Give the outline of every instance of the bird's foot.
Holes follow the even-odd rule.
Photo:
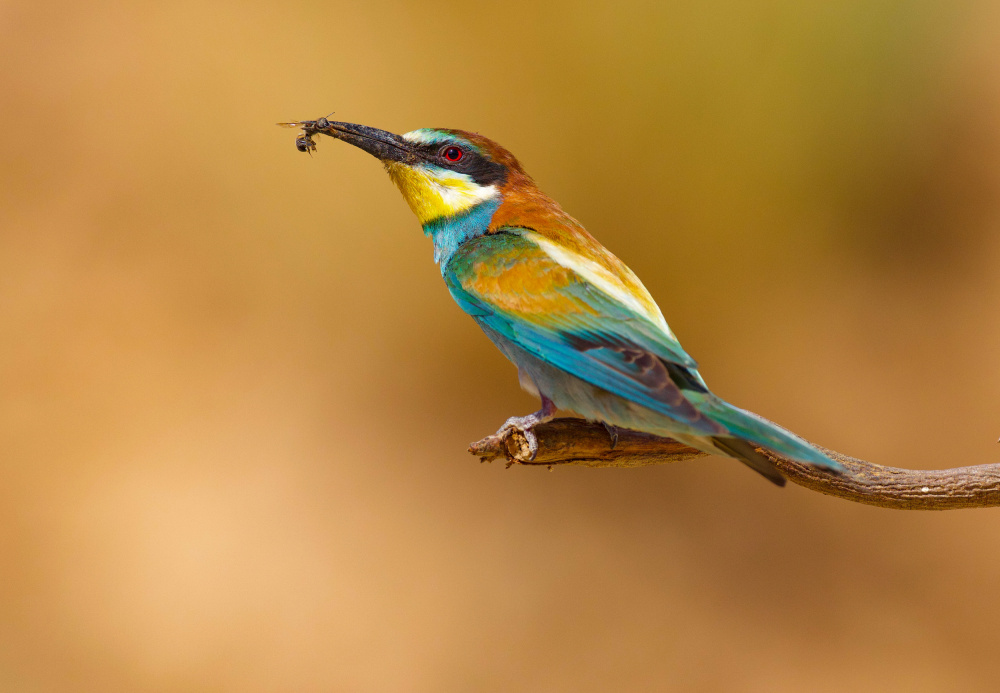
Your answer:
[[[529,462],[535,459],[538,451],[538,442],[534,431],[534,427],[551,419],[555,413],[557,407],[546,397],[542,395],[542,407],[539,411],[525,416],[516,417],[510,417],[500,429],[496,432],[495,436],[502,439],[509,437],[510,433],[516,430],[523,436],[525,442],[516,453],[512,453],[516,460],[522,462]],[[514,462],[510,460],[507,465],[508,469]]]
[[[607,432],[610,439],[610,449],[614,450],[617,444],[619,435],[617,427],[613,425],[606,422],[602,422]]]

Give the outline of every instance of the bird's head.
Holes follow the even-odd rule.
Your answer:
[[[530,180],[514,156],[499,145],[475,133],[449,129],[419,129],[400,135],[361,125],[329,121],[316,121],[328,127],[312,129],[354,145],[380,159],[422,225],[462,214],[487,201],[502,201],[504,190],[515,184],[530,184]]]

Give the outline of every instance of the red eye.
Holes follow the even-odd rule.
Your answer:
[[[460,148],[456,146],[449,146],[443,150],[442,155],[448,161],[454,163],[459,162],[464,156],[464,151]]]

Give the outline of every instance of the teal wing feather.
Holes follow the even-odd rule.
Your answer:
[[[442,271],[453,298],[484,327],[542,360],[582,380],[659,413],[702,436],[747,440],[798,460],[836,469],[841,467],[806,441],[758,416],[719,399],[707,389],[694,360],[686,353],[660,317],[636,307],[636,302],[624,300],[618,286],[592,281],[573,267],[573,258],[555,257],[551,249],[542,248],[528,233],[516,229],[471,239],[460,246]]]
[[[517,233],[498,233],[466,241],[452,257],[442,272],[453,296],[462,308],[485,326],[540,359],[576,377],[664,415],[706,435],[725,434],[725,429],[691,404],[674,379],[688,380],[703,387],[694,362],[670,333],[555,260],[531,240]]]

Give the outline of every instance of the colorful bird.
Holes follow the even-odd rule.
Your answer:
[[[571,410],[592,421],[603,422],[612,433],[618,426],[670,437],[703,451],[736,458],[780,486],[786,482],[773,463],[755,448],[762,447],[794,460],[840,472],[841,466],[801,438],[752,413],[733,406],[709,392],[694,360],[684,351],[651,296],[633,272],[539,189],[510,152],[482,135],[453,129],[421,129],[400,135],[356,124],[323,120],[283,124],[303,128],[303,138],[312,146],[311,135],[322,133],[347,142],[380,159],[434,245],[434,258],[453,298],[518,369],[520,386],[541,398],[541,409],[531,415],[509,418],[498,434],[514,428],[523,432],[533,455],[538,449],[533,427],[553,417],[557,408]]]

